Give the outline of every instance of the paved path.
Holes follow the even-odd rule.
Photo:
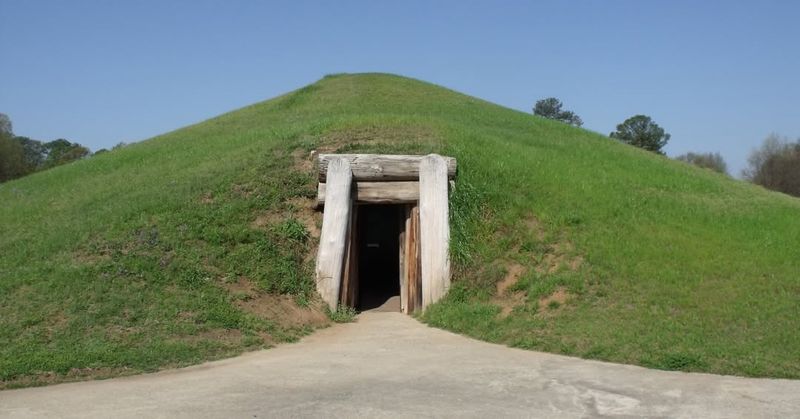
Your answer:
[[[506,348],[430,328],[398,313],[365,313],[353,324],[339,325],[318,332],[299,343],[188,368],[147,375],[0,392],[0,418],[58,417],[69,418],[181,418],[347,417],[598,417],[602,416],[711,418],[716,417],[800,417],[800,381],[753,379],[659,371]]]

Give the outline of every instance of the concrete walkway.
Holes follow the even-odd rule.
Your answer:
[[[238,418],[291,417],[596,417],[602,416],[711,418],[716,417],[800,417],[800,381],[753,379],[659,371],[520,350],[481,342],[425,326],[401,314],[379,312],[362,314],[357,323],[336,326],[318,332],[299,343],[188,368],[147,375],[0,392],[0,418]]]

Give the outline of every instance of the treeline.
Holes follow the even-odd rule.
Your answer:
[[[28,174],[64,164],[90,156],[92,152],[87,148],[77,143],[73,143],[65,139],[59,139],[48,142],[44,142],[22,136],[17,136],[13,133],[12,124],[7,115],[0,113],[0,182],[2,182],[24,176]]]
[[[751,152],[748,162],[748,168],[741,173],[744,179],[769,189],[800,197],[800,139],[794,142],[772,133],[764,141],[761,147]],[[636,115],[619,124],[609,137],[617,140],[664,156],[663,148],[672,137],[647,115]],[[555,97],[538,100],[533,108],[533,114],[543,117],[579,127],[584,123],[575,112],[563,109],[563,104]],[[724,174],[728,174],[726,162],[719,153],[699,153],[689,152],[674,159]]]
[[[753,151],[748,158],[749,167],[743,171],[743,178],[769,189],[800,197],[800,138],[793,142],[776,134],[772,134],[765,139],[760,148]]]

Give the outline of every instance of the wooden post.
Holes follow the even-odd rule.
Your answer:
[[[410,208],[408,219],[406,221],[406,237],[404,249],[405,253],[404,261],[405,265],[404,271],[406,278],[405,282],[407,287],[406,296],[406,308],[404,313],[408,314],[412,313],[421,306],[421,285],[419,231],[419,207],[415,205]]]
[[[351,210],[350,223],[348,229],[345,256],[345,263],[340,293],[341,295],[339,299],[341,303],[351,307],[355,307],[357,302],[358,282],[358,253],[357,249],[358,237],[357,219],[358,213],[357,207],[351,205]]]
[[[315,273],[316,286],[319,293],[332,310],[336,311],[341,286],[348,228],[350,223],[352,174],[349,161],[342,158],[332,158],[327,169],[327,201],[325,206]]]
[[[405,205],[398,209],[400,210],[398,219],[400,228],[399,241],[399,274],[400,296],[400,309],[402,313],[408,313],[408,304],[407,281],[406,267],[407,263],[405,259],[407,239],[408,235],[407,231],[409,215],[409,209],[407,205]]]
[[[422,309],[443,297],[449,288],[450,284],[449,249],[449,219],[448,196],[448,168],[445,159],[438,155],[433,154],[424,157],[420,162],[419,167],[420,198],[419,202],[420,216],[421,269],[422,279]]]

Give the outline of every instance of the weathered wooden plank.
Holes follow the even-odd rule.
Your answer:
[[[342,304],[352,307],[356,306],[358,295],[358,253],[357,249],[358,237],[357,221],[358,211],[355,209],[351,209],[350,222],[347,234],[347,241],[345,255],[345,264],[343,274],[340,300]]]
[[[330,180],[327,185],[328,201],[323,214],[323,223],[320,236],[320,240],[315,272],[316,286],[319,293],[332,310],[336,310],[341,286],[348,228],[350,223],[352,175],[348,159],[332,159],[328,168]]]
[[[449,289],[450,283],[449,248],[448,170],[445,159],[440,156],[433,154],[426,156],[420,162],[420,197],[419,201],[420,213],[420,232],[422,287],[422,309],[443,297]]]
[[[360,203],[401,204],[411,203],[416,202],[419,198],[419,183],[415,181],[392,181],[388,182],[356,182],[353,199]],[[323,206],[326,198],[327,187],[326,183],[318,183],[317,207]]]
[[[399,239],[399,269],[400,291],[400,309],[402,313],[407,313],[407,288],[405,248],[406,244],[407,230],[409,214],[409,209],[407,205],[400,208],[400,217],[398,217],[400,232],[398,239]]]
[[[350,162],[354,181],[384,181],[417,180],[419,176],[419,163],[426,156],[406,155],[349,154],[319,154],[317,157],[320,182],[326,182],[331,160],[337,158],[344,158]],[[455,177],[457,169],[456,159],[451,157],[443,157],[447,170],[447,176],[450,180]]]
[[[412,313],[421,306],[421,285],[420,280],[421,276],[420,267],[419,224],[419,206],[413,205],[410,210],[406,224],[405,257],[404,256],[407,293],[406,304],[404,313],[408,314]]]

